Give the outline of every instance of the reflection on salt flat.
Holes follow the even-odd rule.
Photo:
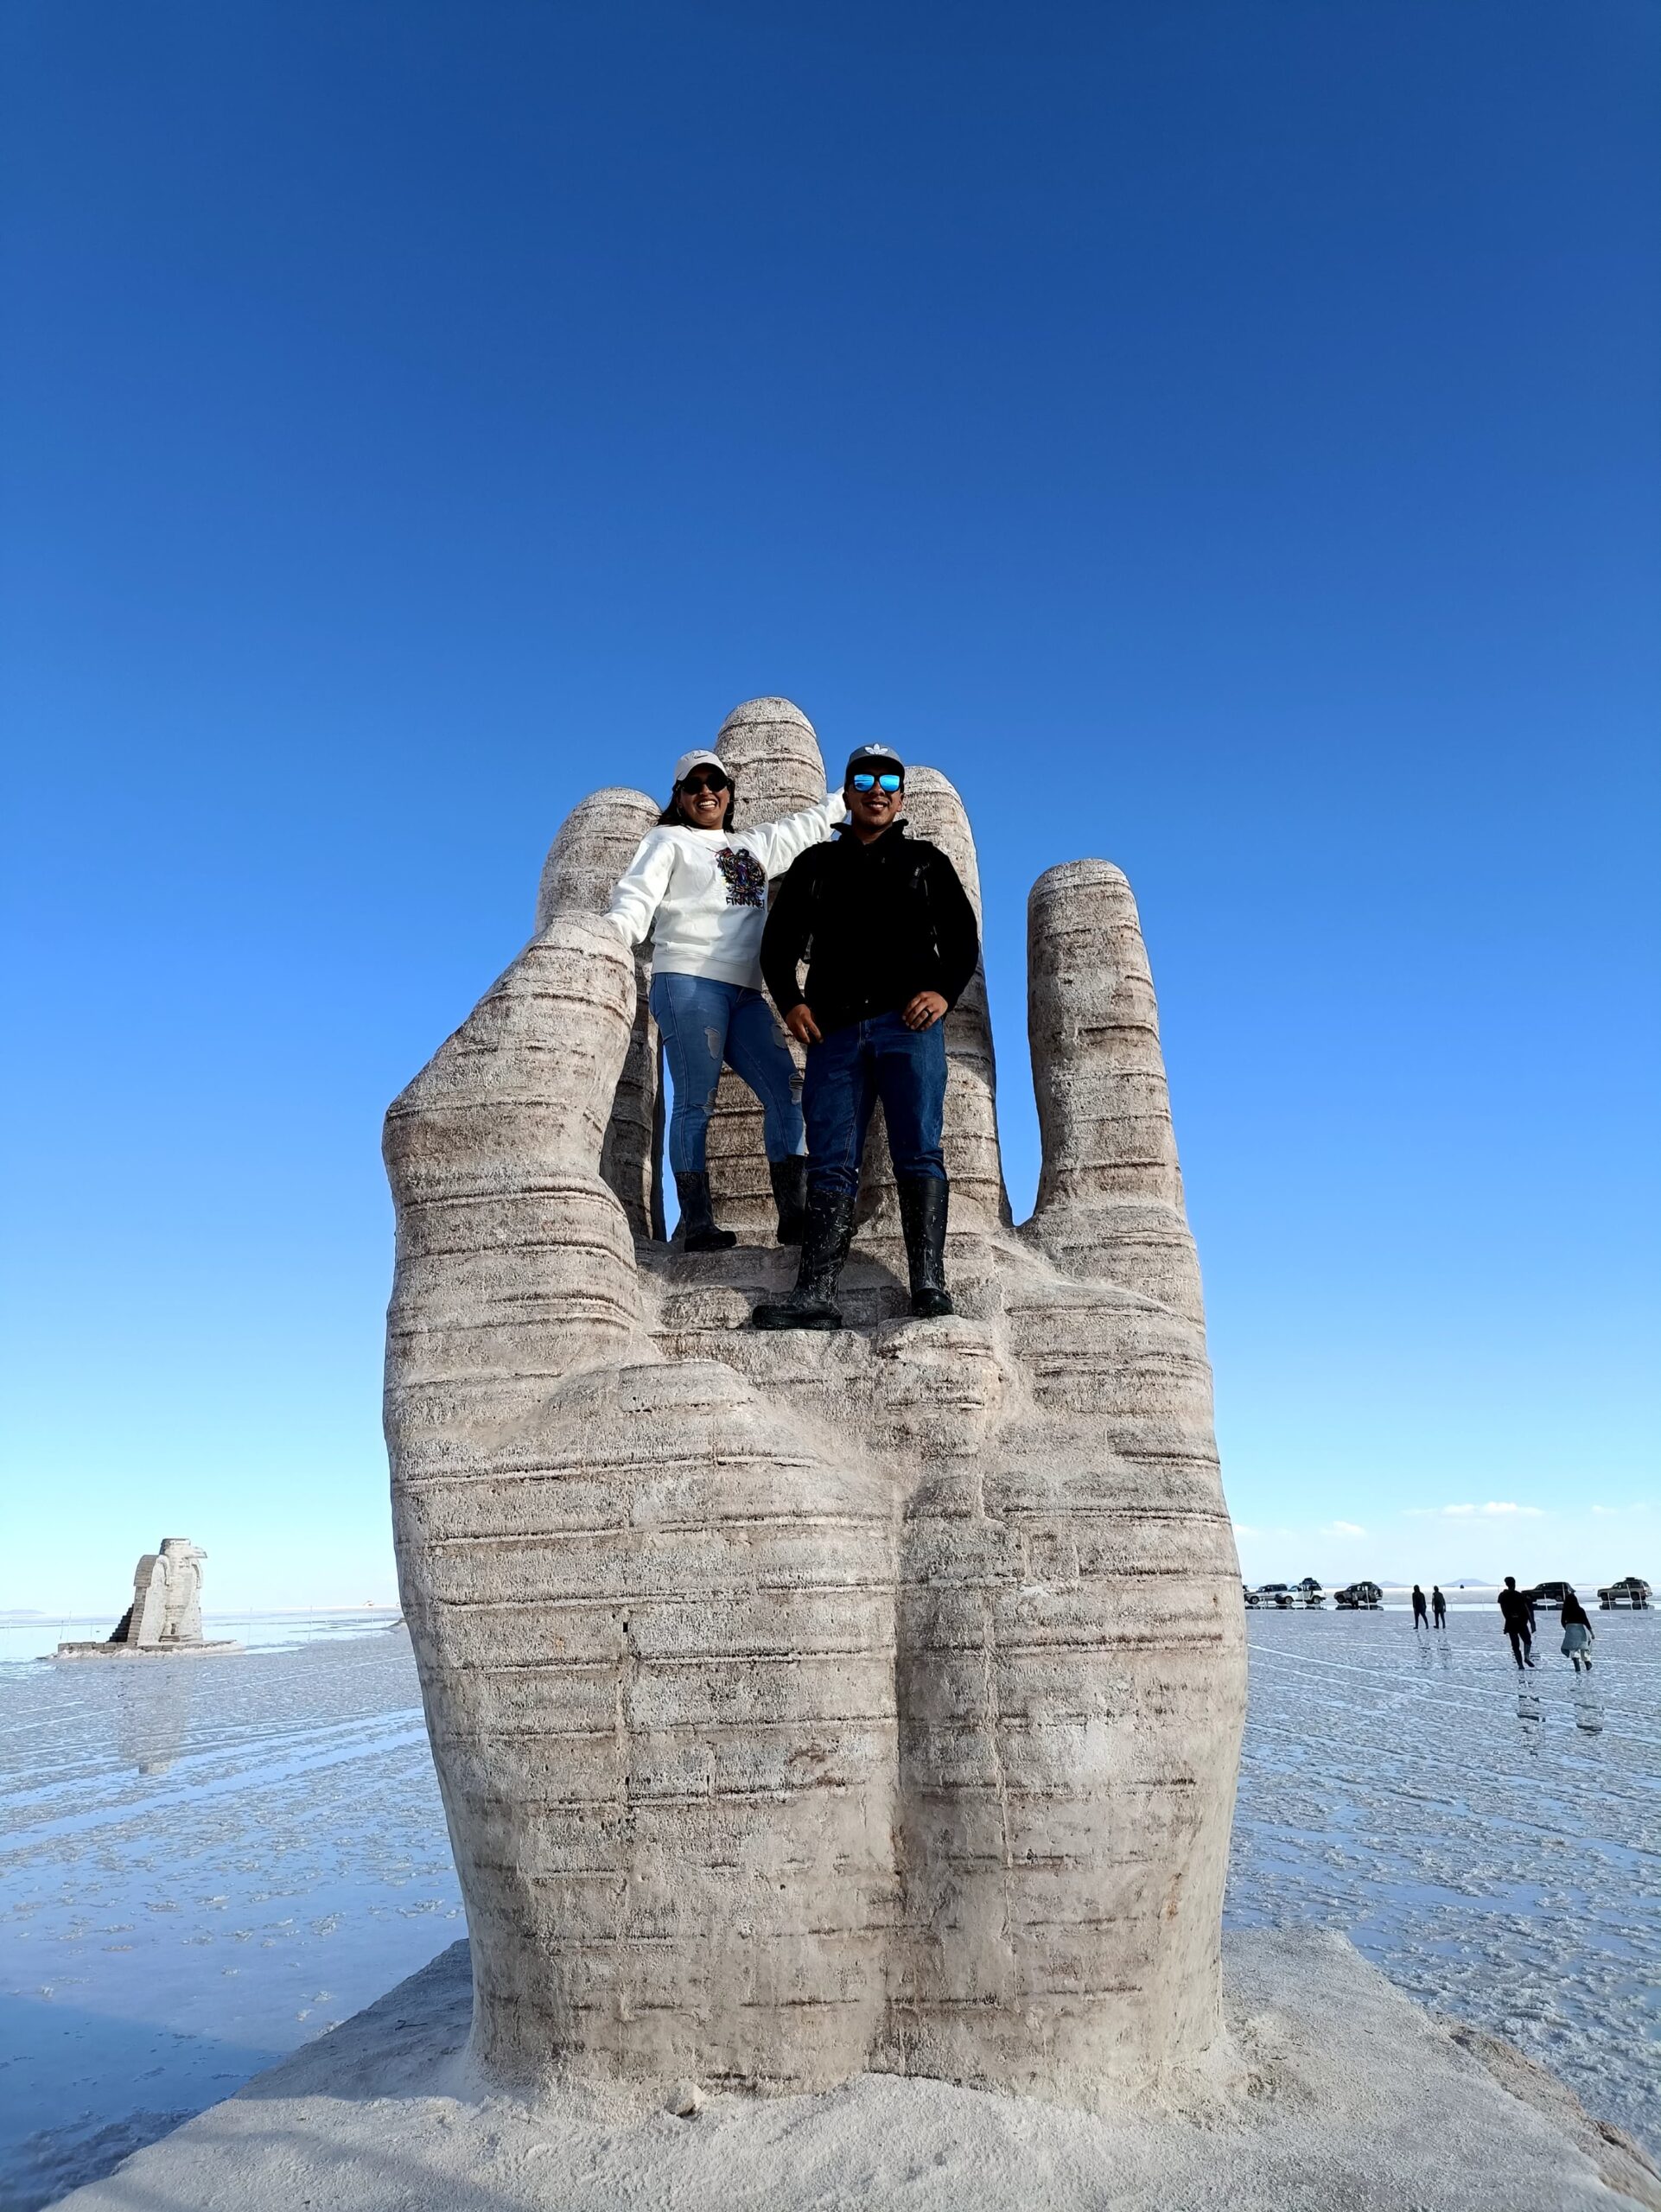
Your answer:
[[[382,1993],[461,1932],[460,1903],[429,1755],[407,1636],[350,1616],[315,1623],[247,1624],[252,1650],[208,1667],[191,1658],[0,1667],[0,2205],[25,2212],[97,2173]]]
[[[1661,1614],[1600,1614],[1593,1674],[1575,1675],[1543,1615],[1536,1668],[1518,1675],[1494,1611],[1454,1609],[1443,1632],[1415,1634],[1408,1613],[1252,1613],[1249,1717],[1226,1911],[1239,1924],[1318,1923],[1341,1929],[1410,1993],[1513,2042],[1569,2081],[1592,2111],[1661,2147]]]
[[[120,1764],[147,1776],[165,1773],[181,1752],[188,1728],[197,1672],[187,1663],[174,1666],[160,1663],[124,1669],[114,1690],[116,1750]]]
[[[405,1633],[349,1617],[214,1625],[258,1648],[210,1668],[191,1662],[0,1666],[0,2204],[24,2212],[93,2175],[382,1993],[462,1932],[461,1908]],[[1318,1923],[1342,1929],[1412,1994],[1516,2041],[1572,2081],[1593,2110],[1653,2139],[1660,2029],[1661,1614],[1600,1617],[1594,1675],[1575,1678],[1544,1638],[1540,1664],[1520,1687],[1495,1616],[1455,1609],[1444,1634],[1416,1636],[1405,1612],[1252,1614],[1251,1705],[1227,1909],[1236,1922]],[[24,1630],[29,1656],[54,1642],[54,1623]]]

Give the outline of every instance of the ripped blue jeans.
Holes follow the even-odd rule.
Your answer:
[[[669,1164],[673,1173],[705,1173],[707,1131],[722,1062],[731,1066],[757,1096],[763,1109],[765,1150],[769,1161],[782,1160],[804,1150],[804,1123],[799,1103],[800,1080],[773,1009],[760,990],[689,974],[654,974],[649,1003],[662,1035],[674,1096],[668,1135]]]

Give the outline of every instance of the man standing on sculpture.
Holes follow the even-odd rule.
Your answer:
[[[835,842],[803,853],[781,880],[766,927],[760,955],[764,976],[782,1019],[807,1053],[803,1102],[809,1157],[808,1217],[797,1284],[786,1300],[758,1306],[754,1319],[760,1328],[839,1328],[836,1289],[851,1240],[861,1161],[870,1116],[879,1097],[882,1103],[907,1255],[913,1314],[929,1319],[953,1311],[943,1270],[949,1190],[940,1142],[947,1067],[942,1020],[972,978],[980,952],[974,912],[950,859],[934,845],[910,836],[902,817],[905,766],[891,747],[873,744],[856,750],[847,763],[843,792],[850,819]],[[797,978],[802,959],[810,963],[805,991]]]

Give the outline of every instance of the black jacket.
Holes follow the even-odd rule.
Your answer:
[[[1528,1594],[1520,1591],[1502,1588],[1497,1599],[1507,1632],[1527,1630],[1531,1635],[1535,1624],[1534,1607]]]
[[[833,843],[817,845],[801,855],[780,880],[765,929],[760,957],[765,980],[781,1015],[805,1000],[822,1033],[901,1008],[920,990],[937,990],[951,1007],[973,976],[979,957],[978,932],[972,908],[950,859],[932,843],[908,836],[900,819],[867,846],[846,829]],[[798,963],[810,960],[805,989],[797,982]]]

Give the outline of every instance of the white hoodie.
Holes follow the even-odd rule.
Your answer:
[[[647,833],[612,895],[607,915],[632,947],[653,934],[653,974],[685,973],[741,986],[761,988],[759,953],[766,920],[767,881],[785,871],[802,851],[825,840],[845,813],[843,794],[836,791],[817,804],[759,828],[734,831],[695,830],[683,823],[658,825]]]

